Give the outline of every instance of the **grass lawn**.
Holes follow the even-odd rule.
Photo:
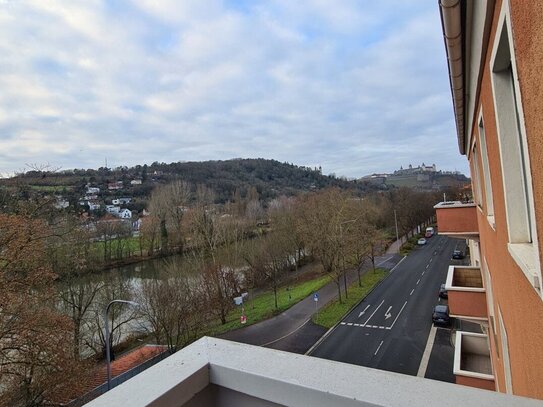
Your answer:
[[[245,305],[245,313],[248,320],[243,326],[240,322],[241,308],[237,307],[229,313],[226,324],[222,325],[218,324],[211,327],[207,330],[206,335],[217,335],[246,325],[250,325],[269,318],[279,313],[284,311],[316,291],[331,281],[329,276],[324,275],[308,281],[290,285],[290,290],[286,291],[287,286],[282,286],[278,288],[278,309],[275,309],[274,300],[274,295],[272,289],[255,297],[254,299],[249,299]],[[289,291],[291,296],[289,301]]]
[[[346,313],[364,297],[368,294],[371,289],[388,275],[388,271],[378,267],[375,272],[369,271],[362,278],[362,287],[359,287],[358,280],[350,286],[347,299],[343,298],[343,303],[340,304],[337,300],[334,300],[312,317],[313,322],[326,328],[330,328],[340,321]]]

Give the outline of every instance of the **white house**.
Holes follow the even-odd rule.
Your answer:
[[[96,187],[91,187],[87,186],[87,195],[99,194],[98,193],[100,192],[100,188]]]
[[[121,210],[120,211],[118,214],[119,217],[123,219],[130,219],[132,216],[132,212],[128,209],[125,208]]]
[[[106,205],[106,211],[111,214],[115,215],[119,215],[121,210],[119,206],[111,205]]]
[[[121,202],[120,199],[113,199],[112,202],[113,205],[120,205]]]
[[[101,206],[100,203],[93,201],[88,201],[89,210],[99,210]]]
[[[68,201],[61,198],[57,198],[57,202],[54,205],[55,208],[60,209],[64,209],[68,207],[69,206],[69,202]]]
[[[128,197],[122,197],[118,199],[119,203],[122,204],[127,204],[131,202],[132,198]]]
[[[140,185],[142,184],[142,180],[140,179],[135,179],[130,182],[132,186],[133,185]]]

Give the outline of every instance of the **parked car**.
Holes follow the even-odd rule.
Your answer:
[[[418,238],[417,244],[420,245],[425,245],[427,242],[428,241],[424,238],[420,238],[419,240]]]
[[[455,259],[463,259],[465,256],[463,252],[464,251],[458,250],[454,250],[453,253],[452,258]]]
[[[449,307],[446,305],[436,305],[434,308],[432,316],[432,322],[436,325],[440,325],[447,326],[450,324]]]
[[[432,237],[434,235],[435,231],[433,227],[427,227],[425,231],[425,237],[428,238]]]
[[[445,287],[445,284],[441,284],[439,291],[438,297],[439,296],[440,298],[447,299],[448,297],[448,293]]]

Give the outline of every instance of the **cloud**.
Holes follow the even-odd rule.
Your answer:
[[[324,171],[349,176],[392,170],[408,163],[435,162],[438,167],[468,169],[457,151],[445,56],[436,4],[394,0],[375,2],[313,0],[301,3],[284,0],[256,1],[221,1],[215,0],[173,1],[129,0],[34,1],[0,3],[0,132],[0,172],[11,172],[29,162],[50,162],[64,168],[101,167],[105,156],[112,165],[131,165],[161,161],[224,159],[235,157],[266,157],[310,166],[322,165]]]

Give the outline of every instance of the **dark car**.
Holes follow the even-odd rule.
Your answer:
[[[439,291],[439,294],[438,294],[440,298],[447,299],[448,297],[448,293],[445,287],[445,284],[441,284]]]
[[[450,323],[449,309],[448,306],[444,305],[436,305],[433,312],[432,317],[432,322],[436,325],[441,325],[448,326]]]
[[[463,251],[459,250],[454,250],[453,253],[452,258],[455,259],[462,259],[464,258],[464,254]]]

